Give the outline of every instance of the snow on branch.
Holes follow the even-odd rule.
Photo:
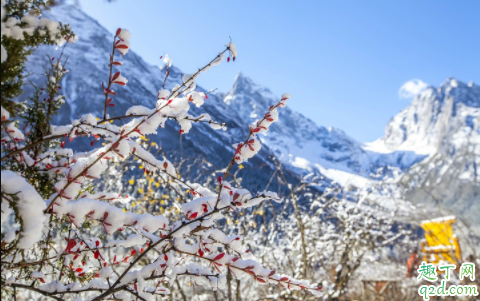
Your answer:
[[[68,124],[60,126],[51,126],[47,134],[25,143],[25,135],[15,122],[6,123],[11,119],[9,112],[2,107],[2,141],[8,149],[2,153],[2,162],[12,163],[13,170],[2,170],[2,221],[16,219],[20,224],[20,232],[12,224],[8,233],[2,233],[2,274],[7,280],[5,286],[62,300],[63,295],[74,294],[93,301],[109,299],[139,300],[154,300],[156,295],[167,295],[171,292],[162,284],[172,284],[178,276],[189,276],[197,285],[208,286],[213,290],[224,289],[227,273],[246,276],[259,284],[277,284],[289,290],[307,290],[319,297],[321,289],[304,280],[297,280],[266,268],[251,255],[247,238],[240,235],[228,235],[218,227],[218,221],[240,208],[249,208],[268,200],[279,202],[283,201],[275,192],[264,191],[254,194],[227,181],[228,174],[233,165],[247,161],[259,152],[261,146],[257,134],[268,130],[269,126],[278,120],[278,109],[285,107],[289,94],[284,94],[277,104],[272,105],[262,119],[250,126],[249,133],[244,142],[234,145],[234,155],[214,189],[183,179],[165,154],[161,160],[140,142],[164,127],[166,119],[173,119],[181,126],[181,134],[187,134],[195,122],[206,122],[215,129],[225,129],[225,123],[215,123],[207,113],[196,117],[188,114],[191,104],[201,108],[209,94],[195,91],[197,76],[223,61],[226,53],[235,61],[238,52],[232,42],[208,63],[193,74],[184,74],[180,82],[169,91],[162,86],[158,93],[155,107],[133,106],[123,115],[109,117],[115,110],[114,96],[121,92],[112,90],[114,86],[122,87],[128,84],[128,72],[117,71],[123,65],[115,59],[116,52],[126,56],[130,47],[131,33],[125,29],[118,29],[114,37],[108,66],[109,72],[108,82],[102,84],[104,98],[103,115],[85,114]],[[97,189],[99,183],[109,182],[107,171],[113,162],[127,162],[128,158],[136,158],[142,165],[143,173],[147,178],[157,174],[167,183],[176,187],[175,192],[183,194],[183,188],[190,194],[184,203],[175,205],[169,218],[162,214],[129,212],[126,206],[137,198],[113,191]],[[91,152],[76,152],[65,147],[65,141],[82,137],[90,137]],[[32,170],[46,178],[56,192],[45,195],[36,191],[42,189],[37,180],[26,176]],[[168,77],[171,60],[165,55],[167,65],[165,81]],[[102,146],[96,148],[96,141],[102,141]],[[25,249],[20,257],[18,249]]]
[[[42,238],[42,228],[45,218],[43,211],[46,207],[46,205],[44,201],[34,188],[20,176],[9,170],[1,170],[1,177],[2,210],[3,212],[4,202],[12,207],[17,213],[16,215],[20,222],[21,228],[18,241],[16,246],[20,249],[28,249],[33,247],[35,243],[39,242]]]

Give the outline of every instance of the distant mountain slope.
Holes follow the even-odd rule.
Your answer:
[[[275,154],[299,170],[306,170],[319,172],[340,182],[353,178],[357,179],[364,178],[358,184],[365,183],[376,178],[371,176],[378,173],[378,169],[384,169],[387,165],[391,168],[403,170],[425,157],[410,151],[392,151],[388,156],[365,148],[363,144],[346,135],[342,130],[338,129],[319,126],[309,119],[287,107],[280,112],[280,121],[274,124],[266,134],[260,138],[274,150]],[[240,114],[242,120],[253,122],[264,114],[270,104],[277,99],[270,90],[254,82],[249,78],[240,73],[236,78],[232,89],[226,94],[218,93],[219,97],[223,98],[223,102]],[[301,101],[293,99],[292,101]]]
[[[319,126],[304,116],[287,108],[280,110],[280,118],[261,139],[263,143],[261,151],[240,174],[244,180],[242,184],[251,189],[262,190],[275,168],[268,157],[273,153],[279,157],[293,173],[298,175],[313,172],[324,175],[327,182],[334,181],[359,187],[374,185],[384,178],[394,179],[421,176],[416,178],[416,184],[443,175],[450,175],[450,185],[454,178],[474,187],[478,184],[479,144],[479,132],[480,88],[473,84],[466,85],[454,79],[450,79],[438,88],[429,87],[387,125],[384,137],[372,143],[362,144],[349,137],[341,130]],[[207,124],[195,124],[190,132],[180,138],[178,125],[172,121],[153,139],[161,144],[167,152],[177,151],[182,143],[183,153],[193,156],[203,156],[216,165],[225,166],[233,154],[232,144],[239,142],[248,134],[248,125],[263,115],[279,98],[270,91],[242,74],[238,74],[229,93],[211,94],[203,107],[189,110],[194,115],[209,113],[214,120],[227,123],[228,131],[214,130]],[[68,5],[59,5],[44,14],[50,18],[71,24],[80,41],[67,47],[69,73],[64,78],[61,85],[67,101],[54,122],[64,125],[80,114],[92,112],[98,116],[103,115],[103,100],[101,85],[108,77],[107,63],[113,36],[97,22],[78,9]],[[115,107],[109,109],[110,115],[123,115],[130,106],[140,104],[149,107],[155,107],[157,92],[161,87],[165,72],[144,62],[135,52],[131,51],[122,60],[124,64],[119,70],[129,80],[127,86],[115,89],[119,96],[114,97]],[[47,63],[46,55],[59,55],[52,47],[40,47],[30,58],[27,68],[32,73],[29,79],[39,85],[45,80],[42,76],[42,66]],[[168,90],[181,81],[182,71],[173,66],[167,85]],[[462,204],[461,212],[465,212],[466,204],[477,204],[476,194],[472,192]],[[77,145],[76,149],[89,149],[89,144]],[[448,173],[454,166],[460,166],[455,173]],[[452,206],[451,197],[445,203],[448,208]],[[414,192],[414,200],[423,198]],[[291,101],[300,101],[293,94]],[[23,97],[28,95],[28,88]]]
[[[43,14],[53,19],[69,23],[79,38],[77,43],[66,46],[65,55],[69,56],[67,67],[70,71],[62,80],[61,84],[62,90],[66,97],[66,102],[53,122],[60,125],[68,123],[82,114],[92,113],[99,117],[103,116],[103,98],[101,84],[108,80],[108,62],[111,51],[113,36],[96,21],[77,8],[69,5],[58,5]],[[215,95],[210,95],[204,106],[198,109],[193,105],[189,113],[196,116],[202,113],[209,113],[214,120],[227,123],[228,131],[216,130],[204,123],[196,123],[188,135],[182,135],[183,153],[187,156],[202,156],[219,166],[225,166],[232,157],[234,150],[231,145],[246,137],[248,128],[234,111],[229,110]],[[157,91],[161,88],[166,73],[157,67],[147,64],[133,51],[124,56],[119,58],[124,64],[118,69],[128,80],[128,84],[124,87],[115,88],[117,94],[113,101],[115,106],[108,109],[111,116],[123,116],[129,107],[137,104],[152,108],[155,107]],[[46,55],[58,56],[60,51],[50,47],[41,47],[28,59],[27,70],[31,73],[29,80],[41,86],[45,79],[43,75],[43,68],[47,63]],[[159,142],[169,154],[179,156],[180,144],[179,126],[175,121],[168,121],[165,129],[159,129],[158,136],[152,137],[153,141]],[[256,180],[245,184],[257,189],[263,189],[260,184],[268,182],[269,171],[261,172],[255,171]],[[182,72],[173,66],[165,88],[170,89],[181,80]],[[268,147],[265,146],[259,157],[252,160],[254,165],[262,165],[269,154]],[[90,145],[86,143],[81,144],[74,142],[74,148],[81,150],[90,149]],[[31,91],[27,88],[23,96],[27,97]],[[272,171],[267,164],[265,169]],[[200,86],[197,90],[204,91]],[[71,147],[68,141],[66,147]]]
[[[251,163],[256,166],[265,166],[262,172],[255,171],[254,184],[258,186],[265,184],[273,168],[268,156],[274,152],[286,161],[290,159],[289,155],[308,158],[325,166],[355,173],[369,174],[370,163],[367,152],[363,151],[360,144],[339,130],[320,127],[302,115],[287,108],[280,110],[280,119],[263,138],[262,152]],[[103,115],[103,97],[101,91],[101,83],[109,78],[107,64],[113,36],[97,22],[78,9],[68,5],[58,5],[48,12],[44,12],[46,16],[70,24],[79,38],[78,42],[67,47],[65,51],[69,57],[67,66],[70,71],[64,78],[61,85],[67,100],[55,122],[59,124],[65,124],[79,115],[92,112],[98,116]],[[192,114],[209,113],[216,121],[227,123],[228,131],[214,130],[207,124],[195,124],[190,133],[182,136],[184,153],[200,154],[219,166],[226,165],[233,154],[232,144],[240,141],[246,137],[249,125],[257,118],[261,118],[271,104],[275,104],[279,99],[268,90],[239,73],[231,91],[226,95],[210,95],[204,106],[190,109]],[[161,88],[164,72],[157,67],[146,64],[135,52],[131,51],[122,58],[123,64],[119,69],[129,81],[127,86],[115,89],[118,95],[114,97],[115,107],[108,109],[111,115],[123,115],[130,106],[140,104],[149,107],[155,107],[157,91]],[[46,54],[54,56],[59,54],[51,47],[41,47],[30,58],[27,68],[32,73],[29,80],[40,85],[44,79],[41,74],[46,61]],[[159,130],[158,140],[166,150],[178,150],[180,137],[177,124],[171,121],[166,130]],[[167,85],[168,90],[180,82],[182,72],[173,66]],[[75,146],[80,149],[90,147],[86,144]],[[302,168],[293,167],[300,172],[305,172]],[[199,91],[206,91],[199,87]]]

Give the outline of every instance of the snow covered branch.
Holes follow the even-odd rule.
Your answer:
[[[227,62],[238,57],[235,45],[231,42],[215,58],[191,75],[183,75],[181,83],[168,90],[162,86],[158,93],[155,107],[133,106],[122,115],[110,117],[114,107],[113,96],[121,92],[112,90],[113,85],[125,86],[129,80],[113,68],[123,65],[115,59],[115,52],[126,55],[130,47],[130,31],[120,28],[114,36],[109,63],[109,78],[107,84],[102,83],[104,99],[102,119],[92,114],[85,114],[66,125],[54,126],[49,123],[51,114],[47,112],[48,131],[27,142],[25,138],[31,136],[21,130],[18,122],[6,123],[11,117],[9,112],[2,107],[2,207],[2,278],[6,278],[5,293],[15,295],[18,289],[60,300],[69,295],[96,301],[110,298],[128,300],[154,300],[156,295],[169,295],[169,288],[178,276],[191,277],[198,286],[209,285],[212,290],[222,289],[226,282],[226,275],[246,275],[259,284],[275,284],[290,290],[306,290],[319,297],[321,289],[304,280],[297,280],[264,267],[257,261],[248,248],[248,239],[239,235],[227,235],[217,223],[238,208],[250,208],[267,201],[282,202],[277,193],[266,191],[253,193],[226,181],[232,167],[248,160],[258,153],[261,147],[257,134],[267,131],[270,125],[278,119],[278,109],[286,106],[289,95],[285,93],[278,103],[271,106],[262,119],[251,125],[245,142],[234,145],[233,158],[218,179],[218,185],[212,188],[183,179],[165,154],[160,158],[141,142],[165,126],[166,119],[173,119],[181,126],[181,134],[187,134],[195,121],[207,123],[214,129],[225,129],[225,123],[214,122],[207,113],[196,117],[188,114],[191,104],[201,108],[209,94],[195,91],[197,77],[212,67],[220,64],[228,51]],[[175,203],[169,217],[152,212],[134,213],[126,209],[136,198],[113,191],[116,185],[105,185],[113,162],[126,162],[133,157],[142,165],[143,174],[151,183],[154,176],[175,187],[174,192],[185,197],[183,203]],[[89,137],[92,151],[78,152],[65,147],[67,142],[81,137]],[[49,192],[38,180],[46,181],[55,191]],[[120,186],[134,181],[119,176]],[[55,94],[60,90],[57,77],[53,83]],[[95,143],[100,140],[104,143],[100,148]],[[171,66],[171,60],[166,56],[166,64]],[[99,186],[112,188],[100,191]],[[32,174],[45,176],[37,179]]]

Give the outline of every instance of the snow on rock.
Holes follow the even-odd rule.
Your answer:
[[[434,154],[449,135],[461,131],[462,128],[470,126],[468,121],[478,118],[480,107],[480,87],[475,85],[469,86],[454,79],[450,78],[438,88],[431,86],[420,92],[409,106],[393,118],[386,128],[385,135],[381,140],[389,150],[400,150],[411,151],[422,154]]]

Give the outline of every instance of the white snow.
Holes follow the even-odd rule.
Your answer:
[[[13,199],[9,194],[14,195],[18,200],[13,202],[18,211],[18,213],[22,223],[22,229],[17,247],[21,249],[29,249],[36,243],[42,239],[43,224],[45,220],[45,216],[43,212],[46,208],[46,204],[39,194],[37,192],[25,179],[11,171],[7,170],[1,170],[1,186],[2,192]]]

